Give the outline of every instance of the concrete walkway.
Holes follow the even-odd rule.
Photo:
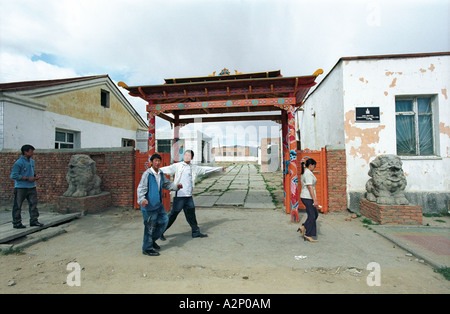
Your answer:
[[[397,225],[377,225],[372,227],[376,232],[405,250],[409,252],[416,257],[423,260],[435,268],[443,268],[450,267],[450,229],[447,227],[415,226]]]
[[[218,206],[222,207],[233,206],[241,207],[244,209],[248,208],[269,209],[274,209],[275,205],[273,204],[272,197],[266,186],[263,176],[259,173],[255,165],[251,164],[237,164],[227,168],[225,173],[218,175],[213,175],[207,176],[196,185],[194,191],[194,200],[196,207],[210,207]]]

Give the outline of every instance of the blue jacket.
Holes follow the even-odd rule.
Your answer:
[[[176,185],[165,177],[164,173],[160,170],[161,181],[161,187],[159,192],[155,176],[154,176],[149,167],[143,174],[140,182],[137,189],[137,202],[140,206],[143,200],[148,200],[149,204],[145,207],[141,207],[141,209],[145,209],[150,211],[158,209],[162,204],[162,189],[177,191],[178,189]]]
[[[22,156],[13,164],[11,175],[10,174],[11,179],[15,180],[15,188],[32,188],[36,187],[35,182],[25,181],[21,180],[22,177],[34,177],[35,175],[34,168],[35,170],[35,161],[30,158],[29,161],[26,157]]]
[[[146,208],[151,210],[159,208],[162,204],[163,195],[162,191],[162,187],[161,187],[158,192],[158,187],[155,176],[151,175],[148,179],[148,191],[146,197],[149,203]],[[160,179],[162,183],[164,181],[163,176],[164,176],[162,172],[160,172]]]

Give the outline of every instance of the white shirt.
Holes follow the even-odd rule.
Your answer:
[[[161,188],[161,181],[160,183],[161,179],[160,172],[156,173],[156,172],[152,166],[151,169],[150,169],[152,173],[155,177],[157,183],[158,189],[159,192]]]
[[[193,186],[192,181],[193,183],[192,176],[192,168],[191,164],[185,164],[182,170],[180,180],[181,185],[182,184],[183,188],[178,191],[176,195],[178,196],[176,197],[188,197],[192,196]]]
[[[190,163],[189,164],[190,172],[192,180],[188,184],[190,183],[192,185],[192,189],[190,193],[192,196],[192,191],[195,186],[195,182],[197,177],[203,175],[208,174],[212,172],[217,172],[222,171],[223,167],[216,167],[200,166]],[[166,175],[175,175],[173,184],[178,185],[181,181],[181,175],[186,166],[188,166],[185,162],[179,162],[159,169]]]
[[[317,179],[314,175],[309,169],[305,167],[304,172],[301,176],[301,183],[302,187],[301,191],[300,198],[311,199],[313,199],[307,187],[308,185],[312,185],[314,193],[316,194],[315,187],[317,180]]]

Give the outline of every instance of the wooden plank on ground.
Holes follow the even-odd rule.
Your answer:
[[[59,215],[51,214],[44,214],[44,213],[39,216],[39,221],[45,225],[41,227],[32,227],[28,226],[23,229],[14,229],[11,224],[6,223],[0,225],[0,243],[5,243],[24,236],[56,225],[70,221],[77,218],[81,216],[81,213],[65,214],[64,215],[58,214]]]

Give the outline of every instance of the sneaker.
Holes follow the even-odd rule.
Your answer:
[[[142,252],[144,255],[153,256],[158,256],[161,254],[157,252],[152,249],[151,250],[147,250]]]

